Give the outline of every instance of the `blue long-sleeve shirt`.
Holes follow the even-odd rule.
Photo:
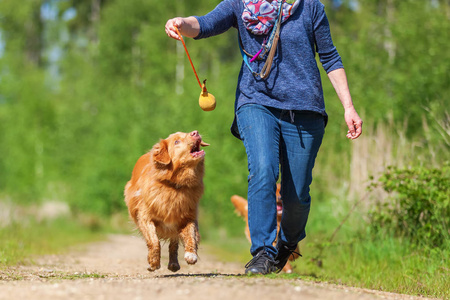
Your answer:
[[[327,73],[343,67],[341,59],[332,41],[329,27],[329,23],[324,10],[324,5],[318,0],[300,0],[300,3],[293,15],[285,22],[281,24],[280,38],[269,77],[264,80],[252,74],[248,68],[243,63],[239,74],[236,95],[235,110],[246,103],[254,103],[285,110],[313,111],[322,114],[327,119],[320,73],[315,58],[316,51],[321,63]],[[233,27],[238,29],[244,50],[255,55],[260,49],[263,41],[267,36],[254,35],[245,27],[241,18],[244,7],[242,0],[224,0],[213,10],[204,16],[196,17],[200,26],[200,34],[194,39],[200,39],[220,34]],[[255,72],[260,72],[265,62],[256,60],[250,64]]]

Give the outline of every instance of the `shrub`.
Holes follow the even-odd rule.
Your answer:
[[[390,167],[373,186],[382,187],[389,195],[388,201],[380,201],[370,213],[371,225],[375,231],[382,231],[391,233],[397,236],[405,237],[411,240],[415,245],[424,245],[432,247],[442,247],[449,238],[450,233],[449,221],[450,223],[450,164],[446,163],[441,169],[431,169],[422,167],[409,169],[399,169]]]

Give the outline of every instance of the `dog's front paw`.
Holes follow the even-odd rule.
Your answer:
[[[191,252],[186,252],[185,255],[185,261],[189,264],[194,264],[196,263],[198,258],[196,254]]]
[[[146,269],[151,272],[155,271],[160,268],[160,264],[150,264],[148,268]]]
[[[178,262],[174,263],[173,262],[169,262],[168,267],[169,270],[173,272],[178,272],[176,271],[180,270],[180,266]]]

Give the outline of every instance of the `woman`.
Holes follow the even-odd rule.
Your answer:
[[[312,180],[312,171],[317,153],[321,144],[327,119],[320,76],[315,57],[316,52],[345,110],[344,118],[348,126],[347,139],[357,139],[362,131],[362,122],[353,105],[341,59],[332,41],[324,6],[319,0],[292,0],[291,4],[283,0],[223,0],[213,11],[202,17],[173,18],[167,21],[165,28],[167,35],[179,40],[175,27],[185,36],[197,39],[218,35],[233,27],[237,28],[244,61],[239,74],[235,106],[235,121],[232,127],[233,134],[242,140],[246,149],[249,173],[248,182],[248,218],[252,245],[250,251],[253,258],[246,266],[246,274],[266,274],[281,270],[296,247],[299,241],[306,237],[305,228],[310,208],[309,186]],[[276,183],[281,169],[281,194],[284,206],[280,230],[277,237],[276,206]],[[271,245],[277,239],[276,247]]]

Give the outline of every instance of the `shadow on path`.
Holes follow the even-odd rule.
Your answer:
[[[231,274],[213,273],[201,273],[197,274],[172,274],[155,276],[155,278],[172,278],[191,277],[203,277],[207,278],[222,277],[242,277],[246,275],[242,274]]]

